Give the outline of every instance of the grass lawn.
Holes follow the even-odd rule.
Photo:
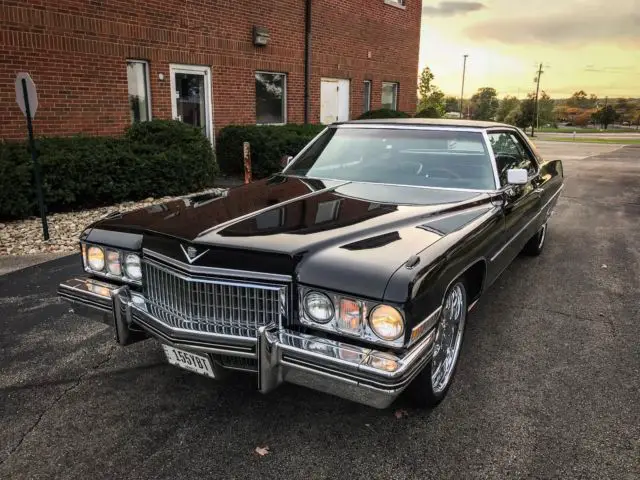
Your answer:
[[[640,138],[636,139],[622,138],[615,139],[601,138],[593,138],[579,137],[573,140],[573,138],[557,137],[546,137],[542,140],[547,141],[559,142],[572,143],[587,143],[610,144],[633,145],[640,145]]]
[[[564,128],[544,128],[536,129],[536,131],[543,133],[571,133],[576,132],[576,134],[591,133],[631,133],[640,134],[640,130],[636,130],[635,128],[621,128],[602,130],[595,128],[581,128],[577,127],[575,128],[568,127]]]

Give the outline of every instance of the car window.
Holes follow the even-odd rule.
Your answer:
[[[494,132],[488,134],[491,146],[495,157],[501,185],[506,185],[507,181],[507,170],[512,169],[526,169],[532,176],[536,171],[536,165],[530,154],[521,141],[513,132]]]
[[[285,174],[316,178],[447,188],[459,188],[477,190],[491,190],[496,188],[489,152],[481,132],[465,131],[392,128],[370,128],[341,127],[329,129],[286,169]]]

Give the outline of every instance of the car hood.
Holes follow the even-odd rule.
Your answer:
[[[231,189],[223,196],[206,195],[187,198],[145,208],[105,219],[91,226],[97,232],[116,231],[128,234],[142,234],[142,246],[176,258],[184,263],[185,257],[178,247],[188,244],[205,253],[197,264],[261,271],[265,270],[294,275],[299,282],[381,299],[390,276],[414,254],[430,246],[451,231],[456,230],[491,208],[489,196],[485,193],[301,178],[277,175],[268,179]]]

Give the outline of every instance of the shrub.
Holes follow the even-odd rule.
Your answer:
[[[180,195],[211,186],[218,171],[210,142],[199,130],[180,122],[155,120],[131,126],[122,138],[76,136],[43,138],[37,140],[36,147],[42,167],[43,189],[47,211],[63,211],[78,208],[91,207],[129,200],[136,200],[151,196]],[[0,142],[0,218],[18,218],[36,214],[37,207],[30,154],[24,142]]]
[[[229,126],[222,128],[217,137],[217,146],[216,151],[221,171],[229,175],[236,175],[244,173],[243,158],[243,142],[249,142],[251,146],[252,174],[254,178],[264,178],[282,169],[280,162],[283,156],[289,155],[294,156],[313,138],[326,127],[322,125],[308,125],[288,124],[280,126],[259,126],[255,125],[243,126]]]
[[[437,107],[433,106],[428,106],[417,113],[416,113],[415,117],[418,118],[439,118],[443,117],[441,112]]]
[[[0,141],[0,218],[12,216],[19,216],[31,211],[34,201],[32,197],[32,172],[29,153],[24,143]]]
[[[371,110],[362,114],[358,119],[374,119],[397,118],[409,118],[412,116],[404,112],[395,110],[387,109],[379,109],[377,110]]]

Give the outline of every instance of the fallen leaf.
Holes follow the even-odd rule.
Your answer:
[[[395,412],[395,416],[398,420],[399,419],[409,415],[407,411],[403,409],[400,409]]]
[[[263,447],[256,447],[255,452],[261,456],[264,456],[270,453],[268,445]]]

